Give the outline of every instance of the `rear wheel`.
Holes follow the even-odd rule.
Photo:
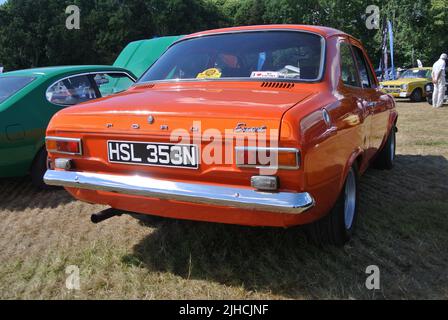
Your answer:
[[[416,102],[421,102],[423,97],[423,92],[420,88],[416,88],[412,93],[410,97],[411,101]]]
[[[353,165],[350,169],[345,182],[344,187],[336,203],[328,215],[316,222],[308,226],[308,235],[311,241],[319,245],[331,244],[337,246],[342,246],[348,242],[353,235],[357,221],[358,215],[358,171],[356,165]]]
[[[375,162],[374,167],[378,169],[387,170],[391,170],[394,166],[395,159],[396,155],[396,128],[397,127],[393,126],[390,133],[387,141],[385,145],[378,156],[378,157]]]
[[[43,190],[51,189],[51,187],[45,184],[44,179],[43,179],[47,169],[47,159],[48,155],[46,150],[43,147],[38,153],[35,158],[31,167],[31,172],[30,172],[32,184],[37,188],[40,189],[45,189]]]

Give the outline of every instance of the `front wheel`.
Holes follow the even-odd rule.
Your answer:
[[[416,88],[412,93],[410,97],[410,100],[413,102],[421,102],[423,97],[423,92],[420,88]]]
[[[349,171],[342,191],[336,203],[328,215],[316,222],[308,226],[308,236],[311,241],[319,245],[323,245],[328,244],[338,246],[342,246],[348,242],[352,237],[354,232],[358,217],[358,200],[359,196],[358,187],[358,171],[356,165],[353,165]]]

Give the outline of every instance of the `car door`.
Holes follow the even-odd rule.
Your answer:
[[[371,115],[368,106],[368,100],[369,96],[362,86],[361,81],[351,45],[347,39],[342,39],[339,43],[341,66],[341,79],[343,86],[342,88],[344,97],[349,100],[350,108],[359,116],[361,131],[361,140],[359,143],[366,152],[369,149],[371,132]]]
[[[362,87],[364,100],[364,106],[371,119],[370,124],[370,136],[368,150],[368,157],[370,158],[375,155],[385,140],[389,121],[389,113],[387,112],[387,100],[381,98],[384,94],[380,91],[376,80],[373,75],[373,71],[370,63],[362,47],[355,43],[352,43],[352,47]]]

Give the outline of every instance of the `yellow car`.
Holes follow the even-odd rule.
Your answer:
[[[419,102],[423,100],[427,95],[426,90],[426,85],[431,82],[431,78],[432,68],[426,67],[428,68],[417,68],[409,69],[400,75],[399,79],[395,80],[381,82],[380,87],[382,91],[391,95],[397,98],[410,98],[411,101],[415,102]]]

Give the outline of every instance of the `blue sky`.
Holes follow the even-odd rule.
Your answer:
[[[0,5],[6,2],[6,0],[0,0]]]

